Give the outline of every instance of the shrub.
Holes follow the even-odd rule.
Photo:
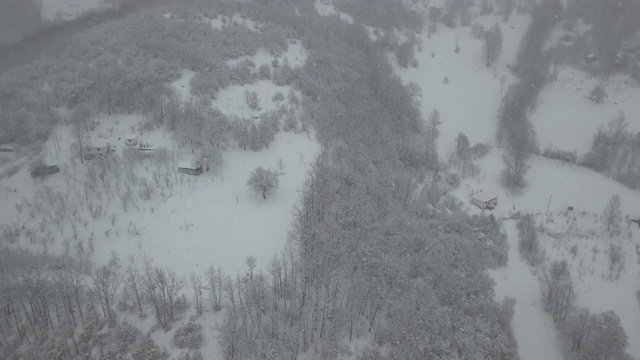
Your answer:
[[[176,330],[173,339],[173,343],[177,348],[195,350],[200,348],[202,343],[202,329],[201,325],[191,322]]]

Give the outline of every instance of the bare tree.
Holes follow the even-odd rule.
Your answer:
[[[575,301],[575,293],[568,268],[567,261],[554,261],[549,268],[544,271],[543,276],[543,285],[544,307],[552,313],[554,321],[564,322],[567,316],[572,308]]]
[[[219,311],[221,307],[223,288],[223,278],[221,268],[217,268],[217,269],[211,266],[207,270],[205,276],[206,276],[207,288],[209,292],[211,304],[214,311]]]
[[[72,137],[73,141],[72,145],[72,149],[75,156],[80,158],[82,164],[84,161],[84,149],[88,147],[89,143],[89,138],[85,125],[81,120],[76,118],[73,124],[72,129]]]
[[[143,314],[141,297],[142,280],[139,274],[138,269],[136,269],[131,266],[128,267],[126,274],[125,281],[128,288],[135,297],[139,312],[140,319],[145,315]]]
[[[279,186],[279,180],[278,175],[276,170],[265,169],[261,167],[257,167],[251,174],[247,184],[250,187],[257,193],[262,193],[263,199],[266,199],[267,194],[271,193],[276,190]]]
[[[203,313],[202,294],[202,279],[198,274],[197,276],[193,270],[190,274],[189,279],[194,292],[195,301],[196,307],[196,311],[197,315],[201,315]]]
[[[620,196],[616,194],[611,197],[603,213],[603,216],[607,225],[607,231],[611,233],[612,231],[612,227],[616,230],[619,226],[622,218],[621,201]]]
[[[109,267],[103,265],[103,266],[94,271],[91,275],[96,290],[99,295],[105,317],[112,318],[114,314],[112,307],[114,300],[122,280],[121,276],[114,270]]]

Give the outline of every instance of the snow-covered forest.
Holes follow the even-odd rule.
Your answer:
[[[640,24],[640,3],[634,0],[91,0],[6,0],[0,7],[0,359],[522,359],[640,359]]]

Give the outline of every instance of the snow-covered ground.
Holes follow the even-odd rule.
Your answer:
[[[42,6],[42,14],[45,19],[52,21],[61,21],[71,20],[89,10],[97,10],[105,6],[104,0],[41,0]]]
[[[196,72],[189,70],[184,69],[181,74],[181,77],[170,84],[170,85],[176,92],[182,101],[186,101],[191,100],[192,96],[190,92],[190,82],[192,78],[196,75]]]
[[[593,137],[601,125],[607,130],[607,123],[612,119],[619,116],[620,112],[626,115],[629,124],[627,130],[635,133],[640,131],[640,121],[636,119],[640,111],[640,86],[632,80],[625,77],[617,76],[613,77],[603,85],[608,95],[601,104],[597,104],[587,98],[590,91],[602,81],[590,76],[586,73],[573,68],[563,68],[559,73],[557,80],[547,85],[538,98],[536,108],[531,117],[531,121],[537,134],[540,146],[543,150],[548,147],[571,151],[576,151],[581,155],[590,149]]]
[[[508,239],[509,247],[507,267],[489,271],[496,284],[495,289],[496,301],[500,301],[507,296],[516,299],[513,326],[514,335],[518,343],[518,353],[521,360],[563,360],[559,336],[552,318],[543,308],[540,296],[541,292],[539,280],[533,275],[530,266],[523,261],[518,252],[518,231],[513,220],[503,222]]]

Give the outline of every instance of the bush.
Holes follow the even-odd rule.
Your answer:
[[[258,92],[245,90],[244,92],[244,96],[247,104],[248,104],[249,108],[253,110],[260,110],[260,99],[257,93]]]
[[[173,343],[177,348],[195,350],[200,348],[202,343],[202,328],[200,324],[192,323],[191,322],[176,330],[173,339]]]
[[[575,152],[571,152],[563,150],[553,149],[548,148],[543,151],[543,156],[552,159],[554,159],[570,163],[577,163],[577,156]]]
[[[602,85],[596,85],[590,92],[588,98],[592,100],[595,104],[600,103],[606,98],[607,94]]]
[[[285,100],[285,97],[283,93],[281,92],[276,92],[272,98],[272,101],[275,102],[280,102]]]

